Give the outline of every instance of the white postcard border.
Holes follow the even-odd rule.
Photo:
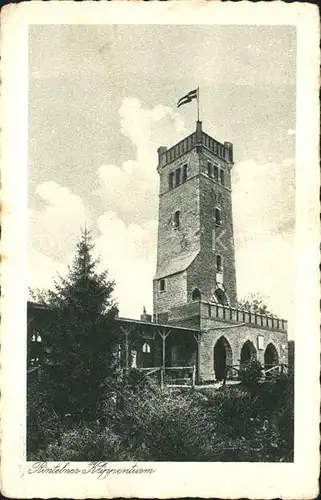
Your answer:
[[[2,96],[2,169],[3,203],[2,281],[3,285],[2,312],[1,409],[2,443],[1,480],[3,493],[7,496],[24,498],[39,497],[90,498],[135,497],[147,498],[204,497],[233,498],[310,498],[317,494],[319,462],[318,441],[319,405],[319,283],[317,267],[319,260],[319,170],[318,166],[319,150],[318,66],[319,60],[318,12],[316,7],[307,4],[261,3],[242,2],[241,3],[185,2],[114,2],[102,3],[90,2],[33,2],[5,7],[2,13]],[[25,462],[26,312],[27,288],[27,153],[28,124],[27,113],[28,89],[28,24],[66,24],[240,24],[289,24],[297,26],[298,44],[297,73],[296,215],[295,265],[295,295],[294,316],[296,348],[295,415],[295,460],[293,464],[241,463],[140,463],[138,467],[155,468],[155,473],[148,475],[110,475],[102,480],[91,474],[29,474],[30,464]],[[131,464],[115,463],[109,467],[124,468]],[[71,463],[73,468],[84,469],[84,463]]]

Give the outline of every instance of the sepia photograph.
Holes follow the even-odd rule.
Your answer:
[[[296,29],[291,26],[172,26],[72,26],[36,26],[29,27],[29,139],[28,208],[29,229],[28,264],[30,295],[28,303],[28,343],[27,458],[32,460],[293,461],[294,433],[294,339],[291,327],[293,292],[292,275],[294,222]]]
[[[27,109],[26,170],[24,288],[25,308],[24,363],[24,458],[30,479],[93,477],[104,479],[123,474],[148,481],[158,473],[157,464],[217,464],[221,467],[251,464],[293,466],[300,449],[296,439],[298,370],[297,346],[304,346],[301,336],[305,336],[306,368],[313,357],[313,330],[298,331],[298,304],[312,303],[304,281],[309,282],[309,262],[305,267],[302,287],[298,293],[298,235],[309,207],[298,206],[300,146],[298,71],[298,26],[294,23],[230,22],[181,21],[168,18],[168,22],[111,20],[63,22],[39,21],[28,24],[25,64]],[[121,488],[108,496],[122,496]],[[154,497],[165,498],[164,494],[154,491]],[[261,498],[272,498],[267,491]]]

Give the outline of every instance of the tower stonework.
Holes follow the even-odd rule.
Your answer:
[[[157,261],[157,267],[153,286],[154,318],[155,322],[168,322],[171,318],[171,309],[186,305],[199,300],[236,307],[237,301],[231,189],[231,174],[233,163],[233,145],[227,142],[222,144],[203,132],[200,120],[196,125],[196,131],[169,149],[161,146],[158,150],[158,171],[160,178]]]

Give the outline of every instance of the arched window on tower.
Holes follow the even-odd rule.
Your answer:
[[[181,170],[179,167],[177,170],[176,168],[175,175],[175,186],[179,186],[180,184],[181,174]]]
[[[182,183],[186,182],[187,178],[187,164],[185,164],[184,166],[183,164],[182,179]]]
[[[207,164],[207,173],[209,177],[212,177],[213,173],[212,168],[212,163],[208,161]]]
[[[195,288],[192,293],[192,300],[195,301],[201,300],[201,293],[199,289],[197,288]]]
[[[214,166],[214,180],[218,182],[219,178],[218,167],[216,166]]]
[[[224,171],[222,170],[220,170],[220,182],[223,186],[224,184]]]
[[[218,272],[222,272],[223,268],[222,263],[222,256],[220,255],[216,255],[216,271]]]
[[[174,214],[173,224],[175,228],[179,228],[180,224],[180,212],[178,209]]]
[[[221,210],[219,208],[215,208],[215,221],[216,225],[221,225]]]
[[[166,282],[165,278],[161,278],[159,281],[159,291],[161,292],[165,292],[166,290]]]

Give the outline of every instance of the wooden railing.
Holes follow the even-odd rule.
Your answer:
[[[28,369],[27,370],[27,380],[31,382],[31,381],[35,381],[39,382],[41,376],[40,372],[41,368],[41,366],[36,366]]]
[[[225,372],[224,380],[224,384],[225,384],[227,379],[232,380],[237,380],[239,379],[240,367],[239,365],[227,365]]]
[[[159,379],[161,388],[168,387],[183,386],[188,386],[195,387],[196,379],[196,369],[195,365],[192,366],[183,366],[161,367],[139,368],[137,369],[146,373],[146,377],[147,376],[159,373]],[[190,375],[187,377],[180,376],[182,372],[186,372]]]
[[[281,374],[286,373],[287,369],[287,364],[283,363],[275,365],[265,365],[263,371],[263,372],[265,379],[267,374],[272,376],[275,374]]]
[[[266,378],[273,378],[273,375],[282,374],[286,373],[288,364],[283,363],[275,365],[265,365],[262,369],[262,375],[261,380],[266,380]],[[225,375],[223,381],[224,385],[226,382],[226,380],[240,380],[240,372],[242,368],[246,367],[246,363],[241,365],[226,365]]]

